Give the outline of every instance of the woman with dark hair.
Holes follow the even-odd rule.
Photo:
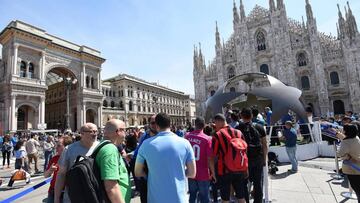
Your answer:
[[[349,180],[351,186],[355,192],[358,197],[360,197],[360,171],[358,170],[360,167],[360,140],[358,136],[358,130],[356,125],[352,124],[348,124],[343,127],[344,133],[337,131],[335,136],[341,140],[340,147],[337,153],[339,157],[345,157],[344,162],[342,166],[342,170],[344,174],[346,174]],[[360,203],[360,198],[357,199],[359,203]]]
[[[15,146],[14,148],[15,154],[15,159],[16,157],[15,164],[15,169],[19,169],[23,168],[26,171],[28,171],[27,155],[23,140],[19,140]]]
[[[10,138],[7,134],[4,138],[4,140],[2,146],[2,150],[1,148],[3,159],[3,167],[5,170],[5,160],[7,160],[7,168],[10,168],[10,156],[13,146],[11,140],[10,142]]]

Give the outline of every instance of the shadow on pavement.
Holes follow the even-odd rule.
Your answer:
[[[286,171],[286,172],[281,173],[273,175],[270,175],[270,178],[275,180],[278,179],[283,179],[287,177],[293,173],[291,173]]]

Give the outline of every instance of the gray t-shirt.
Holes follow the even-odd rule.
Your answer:
[[[87,148],[83,146],[79,141],[76,142],[66,147],[62,153],[59,159],[58,163],[60,167],[62,167],[66,168],[66,172],[67,171],[73,166],[75,162],[77,157],[80,155],[87,156],[91,155],[94,149],[95,149],[99,142],[98,141],[94,142],[94,143],[90,149]],[[63,203],[71,203],[71,202],[67,193],[67,189],[65,188]]]

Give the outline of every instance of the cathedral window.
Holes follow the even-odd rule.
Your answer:
[[[108,104],[106,100],[103,101],[103,106],[106,107],[108,106]]]
[[[260,32],[257,33],[256,38],[257,46],[257,50],[260,51],[266,50],[266,41],[264,33],[260,31]]]
[[[228,68],[228,77],[229,79],[235,76],[235,68],[232,66]]]
[[[106,97],[107,96],[109,96],[109,93],[107,89],[105,92]]]
[[[139,105],[138,107],[138,112],[142,111],[141,110],[141,107]]]
[[[21,61],[20,68],[20,77],[26,77],[26,63],[23,61]]]
[[[30,78],[34,78],[34,72],[35,72],[34,68],[34,64],[33,63],[29,63],[29,70],[28,77]]]
[[[310,85],[309,78],[308,76],[302,76],[301,79],[301,86],[303,90],[309,90],[310,89]]]
[[[89,84],[90,80],[89,81],[89,76],[86,76],[86,88],[89,88]]]
[[[339,85],[340,81],[339,83],[339,78],[338,73],[334,71],[335,72],[331,72],[330,75],[330,79],[331,85]]]
[[[121,101],[120,100],[119,107],[121,109],[125,108],[123,106],[123,102]]]
[[[211,96],[213,96],[215,94],[215,90],[211,90],[210,95]]]
[[[111,107],[114,108],[115,106],[115,105],[114,101],[111,101]]]
[[[231,87],[230,90],[230,92],[235,92],[235,90],[236,92],[235,87]]]
[[[264,73],[269,75],[269,68],[267,64],[262,64],[260,67],[260,72]]]
[[[299,67],[304,66],[308,65],[307,64],[307,59],[305,53],[302,53],[298,54],[297,60],[298,64]]]

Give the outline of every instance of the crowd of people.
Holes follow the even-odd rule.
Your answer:
[[[227,110],[224,114],[215,114],[210,123],[206,123],[203,117],[197,117],[193,126],[184,127],[171,125],[169,116],[162,112],[150,117],[149,124],[143,129],[129,129],[123,121],[115,119],[108,120],[101,134],[97,126],[91,123],[87,123],[80,128],[80,136],[61,134],[57,136],[39,136],[35,134],[6,135],[1,140],[3,160],[3,168],[10,167],[9,160],[12,153],[16,157],[15,169],[21,169],[31,173],[37,173],[41,172],[38,165],[38,155],[41,150],[45,159],[44,170],[44,177],[52,177],[48,193],[47,202],[91,202],[83,199],[92,195],[79,195],[78,191],[82,191],[78,183],[74,182],[69,174],[80,161],[79,156],[93,157],[94,173],[102,191],[93,195],[97,198],[111,202],[130,202],[131,197],[138,194],[142,203],[149,202],[163,203],[174,202],[199,202],[203,203],[219,201],[219,193],[222,202],[249,202],[252,197],[254,203],[263,202],[263,168],[268,160],[267,126],[271,124],[271,109],[267,106],[261,114],[257,108],[244,108],[240,111]],[[342,140],[338,153],[341,157],[360,167],[360,152],[359,125],[353,115],[345,115],[339,124],[337,119],[327,118],[320,118],[343,126],[343,130],[333,128],[337,138]],[[300,129],[292,116],[288,114],[279,121],[285,126],[278,141],[284,141],[286,149],[291,165],[288,173],[298,173],[298,166],[296,155],[297,141]],[[355,192],[359,195],[360,172],[347,165],[343,165],[343,173],[347,175]],[[130,177],[134,178],[135,192],[131,188]],[[75,180],[89,184],[92,180]],[[311,121],[312,109],[307,109]],[[34,168],[29,166],[33,160]]]

